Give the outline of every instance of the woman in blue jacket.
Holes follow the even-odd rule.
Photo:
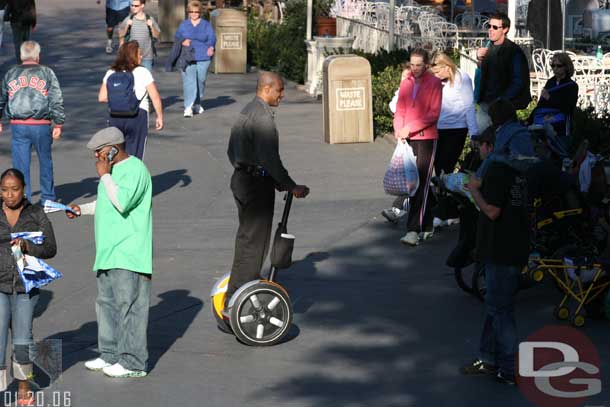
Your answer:
[[[202,106],[204,94],[206,77],[211,60],[214,54],[214,50],[216,42],[216,36],[209,22],[201,18],[203,7],[201,2],[197,0],[192,0],[188,2],[187,10],[189,18],[181,23],[175,35],[175,40],[181,42],[183,47],[192,47],[194,50],[194,62],[188,65],[182,73],[184,101],[184,117],[191,117],[195,114],[203,113],[204,110]]]

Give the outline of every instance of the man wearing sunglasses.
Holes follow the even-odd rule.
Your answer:
[[[490,103],[500,98],[509,100],[517,109],[524,109],[531,101],[529,71],[528,63],[524,53],[519,46],[507,38],[507,34],[510,28],[511,21],[506,14],[499,12],[490,17],[488,34],[490,46],[477,49],[477,56],[481,71],[481,76],[479,85],[477,101],[480,107],[480,113],[486,113]],[[479,122],[480,132],[490,125]],[[485,115],[479,114],[479,118]]]
[[[156,53],[154,42],[160,35],[160,30],[159,26],[153,17],[145,13],[146,0],[132,0],[130,5],[131,9],[131,14],[122,21],[120,32],[120,45],[131,40],[137,41],[142,54],[142,58],[141,65],[152,72],[153,60]]]

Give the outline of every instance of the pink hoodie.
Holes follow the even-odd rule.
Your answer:
[[[399,94],[396,110],[394,117],[394,130],[396,134],[408,124],[410,128],[410,140],[431,140],[439,138],[436,126],[441,111],[442,93],[442,86],[441,81],[429,72],[423,72],[421,79],[420,86],[415,98],[412,97],[415,80],[411,73],[400,83]]]

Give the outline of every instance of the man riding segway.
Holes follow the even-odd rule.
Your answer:
[[[258,79],[256,97],[241,112],[231,131],[228,152],[229,160],[235,169],[231,181],[231,187],[238,210],[239,226],[236,237],[234,259],[228,284],[222,306],[224,319],[229,319],[230,313],[231,298],[241,286],[249,282],[260,279],[260,274],[269,246],[272,228],[275,196],[275,189],[287,192],[297,198],[304,198],[309,194],[309,188],[304,185],[297,185],[288,174],[280,159],[278,145],[278,132],[275,125],[273,107],[278,107],[284,95],[284,84],[282,79],[277,73],[263,72]],[[288,200],[283,223],[285,229],[290,202]]]

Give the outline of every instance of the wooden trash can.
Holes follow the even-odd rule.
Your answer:
[[[374,141],[373,132],[372,96],[371,81],[371,70],[369,62],[364,58],[353,55],[334,55],[325,59],[323,67],[323,118],[325,142],[332,144],[345,143],[369,143]]]
[[[214,73],[245,73],[247,68],[247,19],[246,14],[238,10],[230,9],[216,9],[211,14],[211,23],[213,27],[217,38],[214,58],[212,61],[212,69]]]

